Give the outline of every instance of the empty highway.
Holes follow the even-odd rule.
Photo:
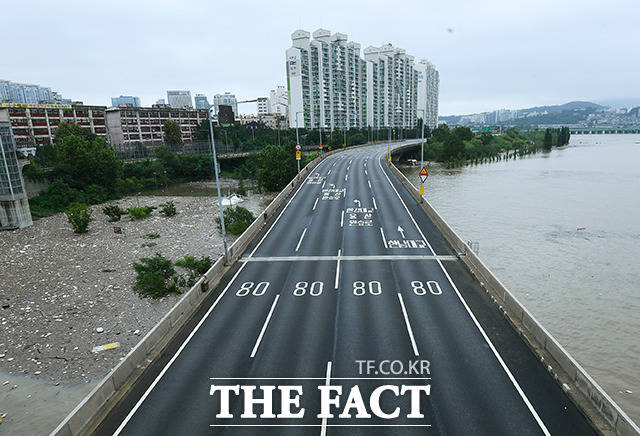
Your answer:
[[[324,159],[270,221],[236,265],[227,274],[202,309],[141,380],[100,425],[97,434],[144,435],[423,435],[494,435],[595,434],[591,427],[513,330],[423,212],[387,167],[385,144],[344,151]],[[245,411],[252,385],[254,399],[273,396],[267,411],[259,401]]]

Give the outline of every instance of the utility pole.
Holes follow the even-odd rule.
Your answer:
[[[214,133],[211,112],[209,108],[208,115],[210,127],[211,143],[213,158],[213,162],[214,166],[218,200],[219,209],[223,241],[225,260],[225,264],[228,264],[229,262],[226,233],[223,210],[221,193],[218,170],[214,138]]]
[[[298,114],[302,113],[302,111],[297,111],[296,114],[296,145],[299,146],[300,146],[299,136],[298,129]],[[297,158],[297,168],[298,174],[300,171],[300,160],[301,159]]]

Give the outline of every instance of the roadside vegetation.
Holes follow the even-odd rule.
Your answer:
[[[235,235],[241,235],[251,224],[255,219],[254,215],[247,209],[240,206],[228,207],[223,210],[226,230],[229,233]],[[219,217],[216,217],[216,222],[220,231],[221,229],[221,221]]]
[[[153,257],[147,258],[141,258],[139,262],[134,262],[133,267],[137,274],[135,283],[133,289],[142,297],[161,298],[171,294],[181,294],[185,288],[193,286],[201,276],[205,274],[212,265],[212,260],[208,257],[204,257],[197,259],[193,256],[188,255],[183,258],[173,262],[165,257],[161,253],[156,253]],[[181,274],[177,272],[174,266],[180,267],[186,271],[186,274]]]
[[[553,146],[562,146],[568,144],[570,135],[568,128],[556,129],[536,130],[524,132],[514,128],[506,130],[503,134],[495,135],[489,132],[483,132],[477,135],[467,127],[457,127],[450,129],[445,123],[433,130],[425,145],[425,159],[443,163],[446,168],[453,168],[463,166],[467,164],[474,164],[499,160],[513,159],[535,153],[541,150],[551,150]]]

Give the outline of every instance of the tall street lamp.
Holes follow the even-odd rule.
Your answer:
[[[296,114],[296,145],[300,145],[298,129],[299,125],[298,118],[298,114],[304,113],[301,111],[297,111]],[[298,174],[300,171],[300,161],[301,160],[297,159],[297,166]]]
[[[226,232],[224,218],[222,201],[217,162],[214,138],[214,134],[211,110],[214,108],[210,108],[208,112],[209,124],[210,126],[211,144],[215,174],[216,183],[219,209],[223,241],[225,260],[225,264],[229,263],[228,249],[227,246]]]

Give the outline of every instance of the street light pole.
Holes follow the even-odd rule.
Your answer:
[[[296,114],[296,145],[300,145],[298,129],[298,114],[302,113],[302,111],[297,111]],[[297,168],[298,174],[300,171],[300,160],[297,159]]]
[[[423,115],[421,121],[422,119],[421,128],[421,164],[420,168],[422,169],[424,166],[424,126],[425,110],[423,109],[417,109],[418,111],[422,111]]]
[[[211,109],[209,109],[208,114],[210,127],[211,143],[212,152],[213,156],[213,160],[217,190],[218,201],[221,224],[222,233],[224,250],[225,260],[225,264],[228,264],[229,262],[226,233],[223,210],[221,193],[218,170],[214,138],[214,133],[211,113]]]

